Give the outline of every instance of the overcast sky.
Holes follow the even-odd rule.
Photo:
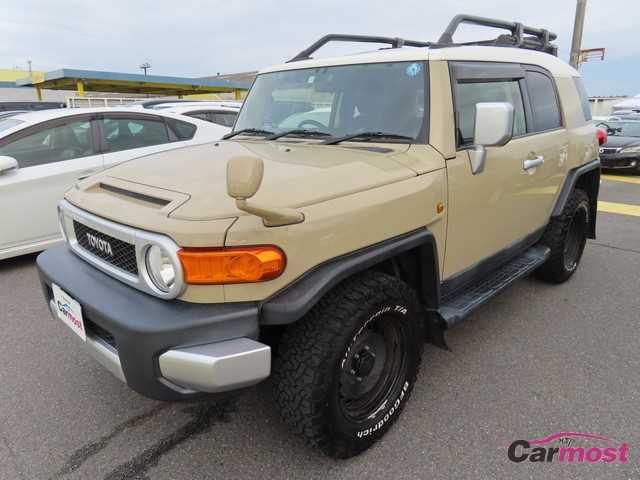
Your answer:
[[[374,34],[435,41],[454,13],[467,13],[522,22],[532,26],[544,27],[558,33],[562,57],[568,59],[576,0],[393,0],[248,1],[244,0],[211,1],[116,0],[98,1],[84,0],[0,0],[0,68],[26,68],[28,59],[32,60],[34,69],[47,71],[63,68],[139,72],[138,65],[147,60],[152,66],[150,73],[194,77],[253,70],[286,60],[324,34],[333,33]],[[637,37],[640,0],[589,0],[583,48],[607,47],[607,57],[604,63],[589,63],[582,68],[590,95],[640,94],[640,44]]]

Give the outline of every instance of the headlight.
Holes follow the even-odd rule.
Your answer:
[[[640,153],[640,146],[633,146],[635,147],[630,147],[622,149],[620,153]]]
[[[163,248],[157,245],[153,245],[147,249],[145,261],[148,274],[155,287],[161,291],[166,293],[170,291],[176,280],[176,272],[171,258]]]

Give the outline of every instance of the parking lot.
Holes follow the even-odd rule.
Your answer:
[[[345,461],[333,461],[306,447],[280,423],[271,400],[268,381],[231,404],[165,404],[145,399],[127,388],[86,355],[66,327],[51,318],[42,299],[33,255],[0,263],[0,479],[95,478],[375,478],[573,478],[616,479],[639,478],[640,402],[640,328],[640,176],[604,177],[597,240],[589,242],[579,271],[568,283],[553,287],[530,278],[520,282],[476,313],[469,321],[449,333],[450,353],[427,346],[419,381],[403,415],[382,442],[361,456]],[[539,437],[561,431],[598,433],[630,444],[628,464],[563,464],[511,463],[506,456],[507,446],[516,439]]]

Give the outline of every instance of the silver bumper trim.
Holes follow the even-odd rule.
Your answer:
[[[121,365],[117,351],[111,346],[102,340],[88,333],[87,333],[85,342],[83,342],[85,349],[96,361],[113,374],[116,378],[125,383],[126,381]],[[52,299],[49,303],[50,311],[54,319],[58,319],[55,306]]]
[[[256,384],[268,377],[271,371],[271,350],[269,346],[263,344],[247,338],[239,338],[200,346],[170,350],[162,354],[159,358],[159,365],[162,376],[168,380],[182,387],[198,391],[213,393],[227,391],[241,388]]]

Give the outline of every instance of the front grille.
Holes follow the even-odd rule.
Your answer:
[[[634,159],[602,159],[601,164],[603,168],[619,168],[630,167]]]
[[[134,275],[138,274],[135,246],[131,244],[102,233],[86,226],[76,221],[73,222],[76,239],[79,245],[85,250],[118,268]]]
[[[601,151],[602,154],[614,154],[618,153],[619,149],[617,148],[602,148]]]

